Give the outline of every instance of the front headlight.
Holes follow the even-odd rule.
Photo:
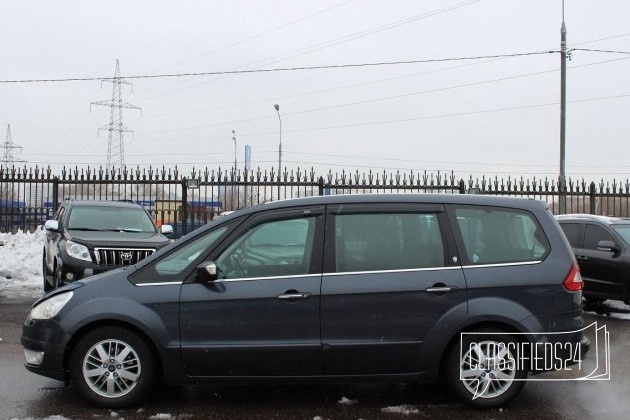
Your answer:
[[[55,317],[72,297],[74,293],[70,291],[56,295],[40,303],[31,310],[30,318],[34,320],[40,320],[49,319]]]
[[[73,258],[90,262],[92,261],[89,252],[88,248],[84,245],[80,244],[70,241],[66,241],[66,251],[69,256]]]

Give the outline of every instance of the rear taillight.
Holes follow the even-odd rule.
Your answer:
[[[574,263],[572,267],[567,276],[563,282],[563,286],[570,291],[579,291],[583,289],[583,281],[580,272],[578,264]]]

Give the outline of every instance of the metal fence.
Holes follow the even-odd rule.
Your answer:
[[[174,168],[124,169],[120,170],[84,167],[66,168],[57,173],[50,168],[24,167],[0,168],[0,232],[15,232],[19,230],[34,230],[53,215],[59,203],[64,199],[131,200],[143,205],[154,217],[158,225],[172,224],[178,236],[210,221],[220,212],[238,209],[274,200],[319,195],[378,193],[413,193],[482,194],[527,197],[548,202],[552,211],[558,214],[560,200],[565,200],[568,213],[586,213],[629,217],[630,181],[590,182],[569,180],[565,191],[559,191],[557,180],[551,179],[473,178],[457,179],[453,173],[403,172],[347,172],[318,174],[313,170],[286,170],[279,175],[273,171],[195,170],[185,174]]]

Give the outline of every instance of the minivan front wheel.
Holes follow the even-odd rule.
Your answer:
[[[135,404],[145,398],[153,386],[156,378],[155,359],[149,347],[142,338],[130,330],[119,327],[103,327],[92,331],[79,340],[71,355],[70,362],[70,371],[72,379],[80,394],[94,405],[105,408],[124,408]]]
[[[491,408],[505,405],[519,394],[523,387],[527,374],[527,370],[523,369],[515,354],[517,341],[512,335],[484,329],[464,334],[458,343],[452,347],[447,357],[445,370],[447,386],[462,401],[471,406],[479,408]]]

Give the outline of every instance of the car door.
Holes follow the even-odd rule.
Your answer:
[[[431,337],[442,336],[443,318],[452,326],[465,318],[467,309],[466,285],[461,267],[456,264],[456,255],[450,230],[444,230],[446,216],[441,205],[396,204],[357,204],[329,207],[327,215],[325,263],[321,299],[323,371],[329,375],[391,374],[421,372],[430,366],[435,348],[427,344]]]
[[[585,225],[584,238],[584,243],[582,248],[576,250],[576,258],[579,263],[582,276],[585,282],[585,293],[598,295],[603,297],[608,296],[615,297],[622,296],[623,288],[622,279],[618,278],[617,265],[616,263],[619,259],[619,253],[608,251],[598,250],[598,243],[603,240],[612,241],[619,247],[619,241],[609,232],[601,226],[589,223]]]
[[[218,280],[211,282],[187,281],[182,286],[180,304],[181,343],[183,365],[189,376],[297,376],[318,374],[321,369],[320,314],[320,295],[323,239],[323,207],[266,212],[247,221],[208,257],[215,262],[219,276]]]

